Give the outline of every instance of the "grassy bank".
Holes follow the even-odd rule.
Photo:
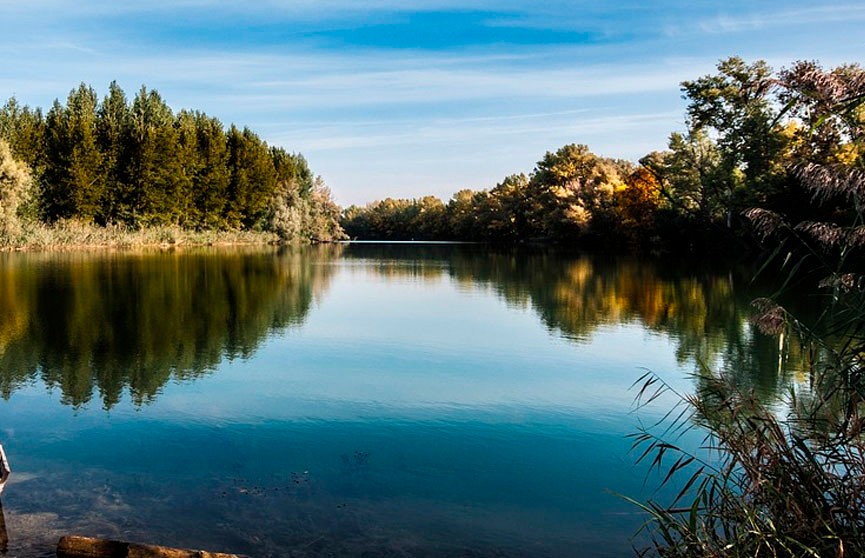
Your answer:
[[[277,243],[279,240],[276,234],[268,232],[204,230],[200,231],[184,229],[176,226],[158,226],[138,229],[134,229],[120,225],[99,226],[71,220],[48,225],[40,223],[30,223],[24,226],[13,236],[0,237],[0,251],[70,250],[94,248],[121,248],[166,246],[185,246],[259,244]]]

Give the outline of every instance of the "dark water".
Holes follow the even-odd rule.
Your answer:
[[[621,556],[631,553],[631,537],[645,518],[614,493],[640,497],[651,492],[624,436],[637,428],[629,386],[648,368],[660,373],[675,387],[688,392],[696,365],[730,368],[769,398],[789,379],[775,339],[759,336],[748,322],[748,302],[757,294],[744,278],[728,269],[678,268],[638,260],[460,246],[394,244],[124,253],[0,254],[0,435],[15,472],[2,498],[8,542],[5,556],[51,555],[58,536],[69,533],[266,556]],[[645,421],[666,410],[662,406],[639,413]]]

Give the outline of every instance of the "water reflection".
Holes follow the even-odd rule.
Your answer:
[[[0,254],[0,391],[4,398],[38,378],[48,386],[60,390],[63,402],[76,407],[88,403],[96,393],[106,410],[116,404],[127,389],[136,405],[153,400],[168,380],[191,380],[213,371],[222,360],[251,357],[267,335],[304,322],[315,298],[325,296],[332,276],[340,266],[360,267],[386,279],[407,278],[424,281],[451,280],[468,289],[489,289],[513,308],[532,308],[550,332],[576,342],[588,342],[599,328],[632,323],[675,340],[677,361],[724,369],[769,398],[800,368],[801,358],[793,344],[762,335],[749,323],[749,301],[762,293],[747,284],[748,271],[738,274],[725,269],[685,268],[627,258],[591,257],[537,249],[496,249],[485,246],[355,244],[307,248],[201,249],[178,252]]]
[[[251,357],[267,334],[303,323],[314,299],[325,291],[334,267],[318,264],[339,254],[339,246],[313,252],[300,249],[196,250],[173,253],[54,253],[0,255],[0,390],[5,398],[37,377],[47,386],[61,390],[63,403],[79,406],[90,401],[96,390],[105,409],[113,407],[127,388],[137,405],[154,399],[168,380],[190,380],[212,371],[224,359]]]
[[[270,556],[374,555],[473,556],[572,556],[574,547],[596,557],[628,554],[628,537],[644,519],[603,489],[638,496],[645,478],[628,457],[625,434],[633,429],[628,387],[644,365],[677,377],[697,362],[730,367],[770,397],[790,369],[788,351],[774,339],[761,337],[750,325],[747,273],[541,250],[459,246],[350,245],[292,249],[192,250],[169,253],[9,254],[0,256],[0,390],[0,434],[16,465],[13,489],[4,493],[11,555],[51,555],[58,536],[74,533]],[[47,384],[73,411],[44,394]]]
[[[513,307],[531,307],[551,332],[577,342],[588,342],[601,327],[637,323],[645,329],[675,339],[678,363],[722,370],[734,376],[743,388],[753,387],[762,397],[775,397],[792,375],[806,368],[801,347],[791,340],[763,335],[751,322],[751,300],[770,291],[769,285],[752,284],[753,270],[692,264],[673,264],[630,257],[607,257],[541,249],[492,249],[486,246],[464,246],[380,244],[351,244],[342,257],[365,262],[378,273],[388,277],[406,276],[433,280],[445,275],[465,285],[489,287]]]

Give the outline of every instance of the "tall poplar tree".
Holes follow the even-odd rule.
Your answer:
[[[67,218],[76,218],[92,222],[97,214],[104,189],[104,178],[102,172],[102,157],[96,140],[96,118],[97,96],[92,88],[82,83],[78,88],[71,91],[65,107],[56,99],[46,119],[46,170],[43,177],[43,210],[48,221]]]
[[[131,117],[126,95],[116,82],[112,82],[109,87],[109,91],[101,103],[97,115],[97,134],[98,144],[103,156],[102,161],[102,171],[105,182],[105,192],[103,197],[100,218],[104,222],[130,222],[132,218],[131,194],[126,171],[129,165],[129,145]]]
[[[199,156],[197,127],[194,113],[182,109],[177,115],[174,124],[177,137],[177,145],[176,156],[179,167],[179,172],[176,179],[173,209],[177,216],[176,223],[186,227],[192,227],[196,224],[193,212],[194,183],[199,173],[200,161]]]
[[[133,192],[134,223],[145,226],[179,222],[179,211],[175,204],[175,200],[179,192],[179,179],[182,174],[182,169],[176,154],[178,147],[178,139],[171,110],[156,91],[149,91],[143,86],[132,102],[131,116],[130,159],[128,173]]]
[[[265,224],[271,199],[274,194],[276,185],[276,171],[267,145],[257,135],[247,128],[241,131],[233,125],[228,133],[229,161],[231,172],[226,219],[227,225],[232,228],[261,229]]]
[[[223,216],[230,179],[229,164],[229,155],[226,135],[219,119],[208,117],[202,113],[195,113],[195,123],[197,134],[198,166],[193,185],[192,199],[194,220],[199,228],[208,229],[225,228],[225,223]]]

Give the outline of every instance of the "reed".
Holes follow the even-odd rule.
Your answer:
[[[644,527],[652,543],[639,551],[639,555],[720,557],[725,556],[865,556],[865,440],[862,436],[861,391],[838,377],[837,370],[825,370],[834,377],[821,380],[825,385],[803,400],[792,389],[782,410],[766,404],[751,391],[741,390],[730,378],[704,369],[697,375],[697,393],[677,396],[677,402],[661,422],[642,428],[631,436],[638,462],[649,462],[650,468],[663,474],[662,486],[670,482],[681,489],[669,502],[630,500],[650,515]],[[649,372],[638,381],[638,404],[643,407],[673,390],[657,376]],[[678,443],[683,433],[700,427],[705,434],[697,450],[686,449]],[[861,377],[861,366],[848,370]]]

